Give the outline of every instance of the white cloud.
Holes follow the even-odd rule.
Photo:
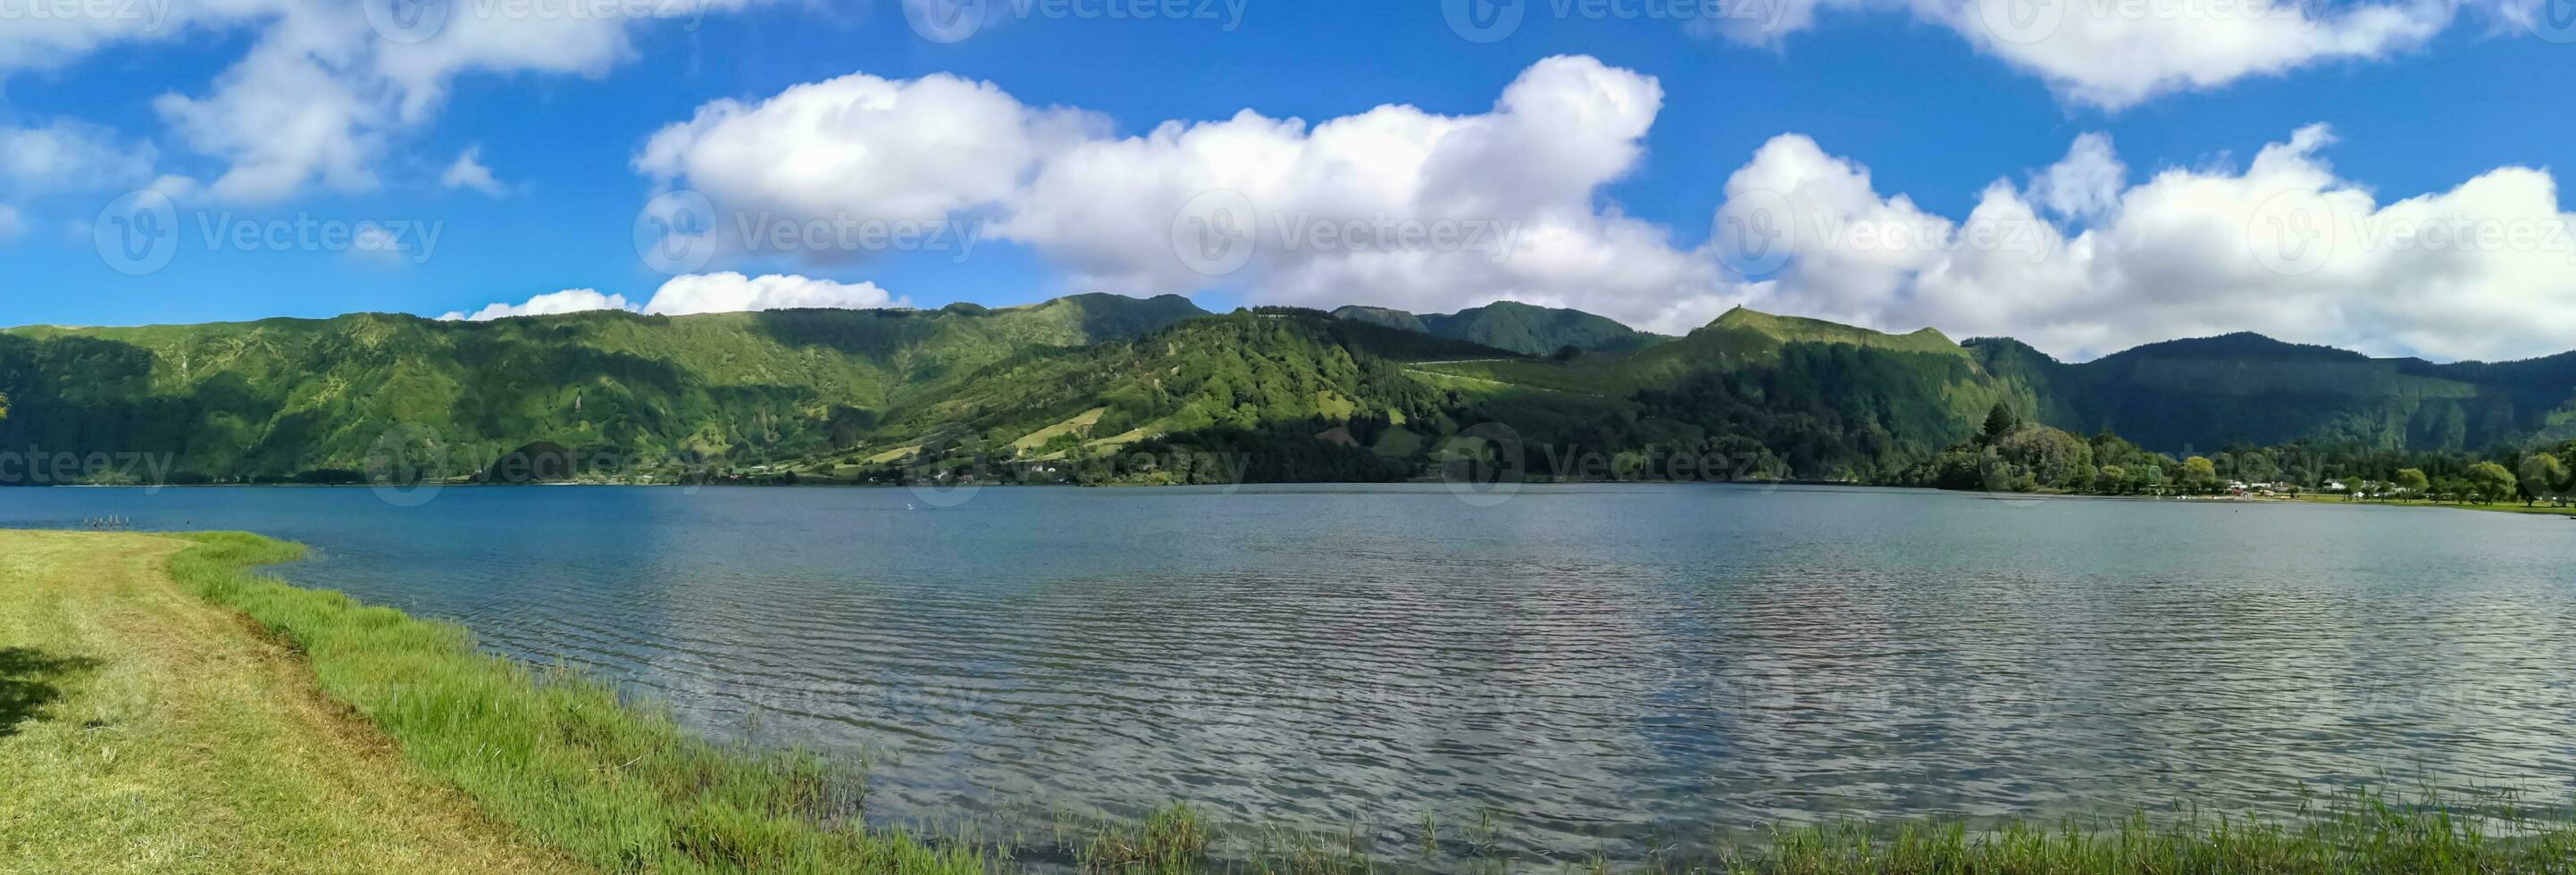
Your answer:
[[[870,309],[908,305],[871,282],[851,284],[791,275],[767,275],[749,279],[741,273],[725,272],[713,274],[678,276],[666,282],[644,308],[644,312],[667,315],[811,308]]]
[[[483,321],[522,316],[547,315],[603,310],[635,310],[622,295],[605,295],[593,289],[574,289],[534,296],[521,304],[493,303],[471,313],[452,311],[438,318],[448,321]]]
[[[25,230],[26,224],[21,212],[12,206],[0,204],[0,241],[6,241],[14,238]]]
[[[638,306],[621,295],[604,294],[592,289],[577,289],[538,295],[520,304],[494,303],[472,313],[453,311],[439,318],[446,320],[486,321],[519,316],[545,315],[602,310],[616,310],[661,315],[683,315],[807,308],[868,309],[909,306],[908,299],[896,297],[869,281],[852,284],[793,275],[764,275],[755,278],[732,272],[677,276],[665,282],[650,300]]]
[[[1983,52],[2044,80],[2066,100],[2110,110],[2123,109],[2163,94],[2220,87],[2248,77],[2279,74],[2336,60],[2376,60],[2419,47],[2453,23],[2461,7],[2475,8],[2507,24],[2535,0],[2398,0],[2332,5],[2305,0],[1750,0],[1726,6],[1762,13],[1727,18],[1701,28],[1742,43],[1777,47],[1789,35],[1816,26],[1819,9],[1895,12],[1950,29]]]
[[[2098,216],[2116,204],[2125,182],[2126,166],[2118,159],[2111,139],[2102,133],[2087,133],[2079,136],[2064,159],[2036,175],[2030,188],[2030,199],[2064,219],[2088,219]]]
[[[72,120],[60,120],[40,127],[0,127],[0,187],[22,192],[88,191],[132,187],[151,179],[156,151],[148,144],[123,142],[112,131],[100,126]]]
[[[2364,186],[2338,177],[2320,154],[2334,140],[2323,126],[2311,126],[2265,148],[2244,168],[2167,169],[2104,200],[2097,185],[2070,201],[2090,221],[2052,222],[2040,210],[2061,187],[2041,182],[2028,197],[2002,182],[1991,185],[1963,221],[1927,214],[1904,197],[1878,194],[1862,166],[1826,154],[1805,137],[1783,136],[1766,145],[1729,183],[1729,211],[1767,204],[1789,213],[1792,257],[1778,274],[1738,292],[1754,306],[1901,330],[1931,325],[1955,334],[2010,335],[2066,357],[2083,358],[2157,340],[2252,330],[2289,341],[2332,344],[2377,353],[2496,360],[2562,352],[2576,331],[2576,217],[2559,210],[2556,183],[2546,171],[2511,167],[2487,172],[2448,191],[2382,204]],[[2104,167],[2108,143],[2085,139],[2059,167]]]
[[[479,161],[480,146],[473,146],[463,151],[441,176],[440,185],[449,188],[469,188],[497,198],[507,194],[509,188],[496,180],[491,170]]]
[[[482,3],[429,4],[436,27],[414,34],[371,21],[371,4],[328,0],[146,0],[117,7],[118,14],[15,21],[0,31],[0,73],[56,67],[113,46],[248,33],[248,50],[198,94],[175,90],[154,100],[154,108],[189,150],[222,162],[227,169],[205,187],[215,197],[249,201],[280,200],[314,187],[360,192],[378,187],[377,164],[398,141],[433,118],[457,77],[475,73],[531,73],[596,77],[633,55],[629,29],[657,17],[739,7],[753,0],[704,0],[678,3],[540,4]]]
[[[930,220],[999,203],[1012,195],[1036,161],[1107,125],[1105,120],[1084,113],[1026,107],[993,85],[940,74],[903,82],[856,74],[794,87],[757,104],[723,99],[702,106],[691,121],[666,127],[652,136],[635,162],[637,169],[667,183],[680,177],[730,211],[777,210],[809,217]]]
[[[1244,285],[1262,299],[1320,305],[1362,301],[1423,309],[1466,307],[1504,297],[1644,319],[1715,280],[1708,261],[1672,248],[1667,230],[1599,204],[1601,188],[1634,170],[1664,95],[1656,79],[1580,57],[1557,57],[1530,66],[1487,113],[1452,118],[1397,104],[1313,124],[1245,111],[1221,122],[1165,122],[1142,136],[1114,137],[1089,113],[1028,107],[993,86],[942,76],[895,82],[861,74],[793,88],[757,105],[721,100],[654,136],[635,163],[659,184],[697,189],[729,215],[775,210],[792,219],[934,220],[962,213],[999,215],[994,234],[1028,245],[1074,273],[1074,285],[1138,293],[1185,292],[1218,285]],[[1247,247],[1240,273],[1215,272],[1188,257],[1186,209],[1238,194],[1249,209]]]

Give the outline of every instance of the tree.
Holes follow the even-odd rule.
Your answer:
[[[2518,487],[2518,480],[2514,474],[2499,464],[2492,462],[2480,462],[2469,469],[2465,476],[2465,488],[2483,503],[2503,501],[2514,495]]]
[[[1552,360],[1559,363],[1569,363],[1583,356],[1584,352],[1582,348],[1569,344],[1560,347],[1551,356]]]
[[[2561,487],[2567,479],[2567,469],[2558,457],[2548,452],[2540,452],[2532,455],[2523,460],[2519,470],[2520,483],[2528,504],[2540,500],[2563,500],[2564,492]]]
[[[2414,468],[2398,470],[2392,484],[2398,492],[2420,494],[2429,489],[2431,484],[2424,471]]]
[[[1992,444],[2021,430],[2021,424],[2017,415],[2003,402],[1997,402],[1991,409],[1985,420],[1982,434],[1986,442]]]
[[[2199,456],[2192,456],[2183,461],[2180,476],[2180,486],[2187,491],[2194,492],[2214,491],[2219,484],[2215,465],[2210,459]]]

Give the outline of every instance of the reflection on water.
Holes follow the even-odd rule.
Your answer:
[[[2508,787],[2563,798],[2576,779],[2576,583],[2564,566],[2576,528],[2563,520],[2429,509],[2067,501],[2030,506],[1941,493],[1678,486],[1533,488],[1494,508],[1472,507],[1435,486],[1242,490],[985,490],[960,507],[929,512],[901,490],[450,489],[421,508],[393,508],[363,490],[11,490],[0,493],[0,524],[47,525],[118,513],[145,527],[244,527],[316,546],[290,578],[472,626],[490,646],[519,657],[584,665],[668,697],[696,727],[872,755],[871,817],[929,821],[1006,805],[1123,811],[1181,798],[1233,815],[1330,827],[1358,819],[1467,821],[1490,809],[1519,840],[1565,852],[1612,840],[1847,814],[2059,815],[2171,804],[2286,807],[2303,782]]]

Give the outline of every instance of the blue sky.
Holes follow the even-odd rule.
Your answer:
[[[956,252],[719,253],[688,272],[774,275],[871,287],[909,305],[1014,304],[1090,290],[1194,293],[1206,304],[1386,302],[1427,311],[1507,297],[1588,308],[1655,329],[1684,330],[1737,303],[1909,329],[1928,322],[1958,335],[2011,332],[2078,359],[2158,337],[2246,328],[2388,354],[2502,358],[2576,347],[2576,292],[2547,252],[2395,254],[2343,241],[2368,259],[2301,270],[2183,272],[2167,288],[2137,279],[2188,249],[2153,234],[2147,188],[2163,170],[2256,186],[2255,155],[2314,124],[2332,132],[2290,172],[2260,181],[2368,218],[2416,196],[2443,198],[2500,169],[2576,167],[2576,122],[2562,95],[2576,56],[2545,7],[2285,6],[2288,38],[2331,30],[2372,49],[2281,60],[2267,32],[2142,37],[2161,48],[2093,68],[1975,34],[1922,4],[1801,0],[1814,19],[1745,35],[1696,24],[1555,13],[1548,0],[1528,0],[1518,30],[1488,45],[1460,37],[1439,2],[1264,2],[1193,4],[1215,17],[1144,21],[1099,16],[1100,2],[1024,15],[995,0],[983,27],[955,44],[924,39],[899,0],[842,4],[726,2],[674,18],[609,23],[611,48],[559,67],[543,45],[492,50],[418,74],[352,72],[414,48],[353,27],[284,47],[295,18],[363,20],[327,0],[283,0],[196,12],[145,30],[69,38],[0,19],[0,129],[108,152],[113,159],[24,161],[0,193],[0,247],[19,293],[0,300],[0,324],[141,324],[389,311],[434,315],[586,289],[639,308],[673,277],[637,256],[636,214],[662,189],[709,190],[720,202],[814,207],[794,189],[715,180],[713,134],[672,174],[638,169],[649,139],[721,99],[757,107],[788,89],[861,72],[899,85],[942,73],[991,86],[1028,111],[1079,109],[1093,144],[1146,136],[1162,123],[1221,123],[1241,111],[1318,123],[1401,103],[1440,117],[1478,117],[1544,59],[1573,55],[1661,91],[1641,136],[1542,145],[1500,136],[1493,192],[1446,203],[1489,203],[1553,175],[1552,159],[1633,146],[1634,155],[1568,173],[1595,183],[1536,206],[1450,216],[1422,197],[1395,202],[1397,219],[1539,221],[1585,212],[1575,244],[1615,253],[1620,264],[1673,262],[1648,277],[1571,274],[1551,266],[1392,268],[1265,251],[1243,272],[1204,276],[1136,266],[1073,229],[1027,230]],[[2036,182],[2085,134],[2106,136],[2121,171],[2101,207],[2034,215],[2059,240],[2125,241],[2130,263],[2095,254],[2044,277],[1967,276],[1955,252],[1895,259],[1802,249],[1784,265],[1729,271],[1711,221],[1752,202],[1729,179],[1773,179],[1797,216],[1887,211],[1965,226],[1999,179],[2037,208]],[[309,122],[288,76],[269,83],[243,70],[268,53],[307,61],[376,115],[320,164],[337,169],[254,186],[227,181],[262,137]],[[169,192],[183,233],[166,267],[130,276],[100,254],[95,220],[121,195],[148,186]],[[293,220],[420,229],[406,252],[354,252],[345,246],[208,244],[209,227]],[[2444,216],[2546,221],[2566,212],[2548,175],[2522,176],[2523,194],[2435,205]],[[930,218],[1003,222],[1034,210],[1020,197],[977,200]],[[2373,8],[2430,16],[2420,31],[2388,37],[2346,17]],[[488,191],[441,181],[468,150],[497,184]],[[2195,43],[2244,41],[2250,72],[2198,52]],[[2428,325],[2426,294],[2460,295],[2457,318]],[[1623,229],[1662,234],[1642,255],[1608,245]],[[869,150],[868,132],[799,150]],[[1053,166],[1044,157],[1009,174],[1024,184]],[[1573,117],[1532,123],[1580,135]],[[2062,283],[2042,301],[2023,289]],[[2247,228],[2233,213],[2210,226]]]

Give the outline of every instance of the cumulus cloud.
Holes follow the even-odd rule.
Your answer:
[[[496,180],[491,170],[480,162],[480,146],[465,149],[442,174],[440,184],[447,188],[468,188],[496,198],[507,194],[508,188]]]
[[[666,183],[679,178],[734,210],[775,210],[808,217],[925,220],[993,205],[1010,197],[1037,160],[1106,127],[1105,120],[1082,112],[1026,107],[995,86],[941,74],[901,81],[856,74],[794,87],[755,104],[723,99],[702,106],[691,120],[655,132],[634,162],[638,170]]]
[[[752,278],[733,271],[713,274],[680,276],[667,281],[644,307],[643,312],[668,315],[806,308],[872,309],[908,305],[908,300],[896,298],[870,281],[852,284],[792,275],[768,275]]]
[[[682,315],[808,308],[864,309],[909,306],[908,299],[896,297],[869,281],[852,284],[793,275],[746,276],[740,273],[723,273],[678,276],[666,281],[650,300],[638,306],[621,295],[604,294],[592,289],[577,289],[538,295],[518,304],[494,303],[471,313],[456,310],[439,317],[444,320],[485,321],[503,318],[604,310],[616,310],[661,315]]]
[[[1895,12],[1950,29],[1984,53],[2045,81],[2066,100],[2109,110],[2123,109],[2165,93],[2214,88],[2252,76],[2274,75],[2338,60],[2374,60],[2417,48],[2453,24],[2461,7],[2474,8],[2502,24],[2526,18],[2535,0],[2399,0],[2330,5],[2301,0],[2127,0],[1744,0],[1724,7],[1749,13],[1699,21],[1698,29],[1751,45],[1777,46],[1789,36],[1817,25],[1819,10]]]
[[[1077,110],[1029,107],[992,85],[939,76],[897,82],[861,74],[793,88],[761,103],[719,101],[652,137],[635,163],[661,185],[695,188],[728,214],[775,211],[800,220],[931,220],[960,215],[994,215],[993,236],[1027,245],[1070,271],[1079,286],[1143,294],[1237,285],[1264,299],[1319,305],[1365,301],[1426,309],[1471,305],[1505,297],[1643,320],[1716,279],[1711,264],[1671,246],[1668,230],[1601,204],[1600,189],[1634,170],[1664,95],[1657,80],[1584,57],[1556,57],[1530,66],[1482,115],[1446,116],[1395,104],[1313,124],[1246,111],[1218,122],[1164,122],[1141,136],[1111,136],[1097,117]]]
[[[1506,299],[1584,309],[1656,331],[1687,332],[1737,304],[1900,330],[1931,325],[1959,335],[2007,334],[2079,359],[2150,341],[2244,330],[2393,354],[2489,358],[2561,351],[2576,334],[2576,247],[2546,171],[2500,168],[2445,192],[2383,205],[2364,185],[2337,177],[2322,155],[2334,139],[2323,126],[2301,129],[2244,165],[2162,170],[2139,182],[2106,134],[2079,135],[2059,162],[1987,185],[1964,217],[1944,216],[1877,187],[1866,167],[1796,133],[1772,139],[1727,178],[1708,244],[1686,249],[1669,228],[1626,215],[1602,191],[1634,170],[1664,95],[1656,79],[1578,56],[1537,62],[1506,87],[1489,112],[1451,117],[1396,104],[1313,123],[1244,111],[1222,121],[1163,123],[1138,136],[1103,135],[1076,110],[1030,108],[989,85],[942,77],[907,82],[847,76],[754,103],[719,102],[654,136],[636,164],[660,185],[697,188],[723,210],[758,209],[796,218],[991,216],[993,236],[1023,244],[1056,264],[1076,286],[1142,294],[1229,288],[1258,301],[1319,306],[1364,302],[1434,312]],[[2521,233],[2521,244],[2433,241],[2462,234]],[[942,162],[970,142],[999,143],[970,162]]]
[[[431,4],[432,16],[416,30],[380,15],[383,5],[326,0],[194,0],[183,3],[139,3],[117,7],[116,14],[21,20],[0,31],[0,74],[59,66],[114,45],[164,43],[180,36],[247,34],[245,52],[199,93],[175,91],[157,97],[152,106],[188,150],[218,160],[227,168],[205,187],[213,196],[246,201],[277,200],[315,187],[359,192],[380,186],[376,165],[397,140],[434,117],[457,77],[473,73],[537,73],[596,77],[633,55],[629,28],[659,16],[735,7],[751,0],[682,3],[616,3],[579,8],[562,4]]]
[[[1954,334],[2011,335],[2060,355],[2081,359],[2156,340],[2251,330],[2288,340],[2439,358],[2510,359],[2565,351],[2576,332],[2576,216],[2560,211],[2555,180],[2543,170],[2510,167],[2490,171],[2447,191],[2382,204],[2365,186],[2338,177],[2321,153],[2335,141],[2324,126],[2311,126],[2261,150],[2247,166],[2164,170],[2133,186],[2105,190],[2108,140],[2080,139],[2065,162],[2038,175],[2028,193],[1997,181],[1961,221],[1928,214],[1904,196],[1876,192],[1866,169],[1794,134],[1771,140],[1729,181],[1727,210],[1767,212],[1790,255],[1775,273],[1737,290],[1753,306],[1824,316],[1899,331],[1931,324]]]
[[[494,303],[472,312],[452,311],[439,318],[448,321],[483,321],[522,316],[548,315],[601,310],[635,310],[623,295],[603,294],[593,289],[573,289],[534,296],[521,304]]]

